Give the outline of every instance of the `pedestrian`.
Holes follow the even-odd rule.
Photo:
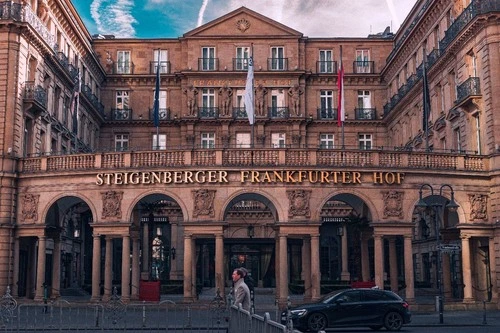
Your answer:
[[[232,276],[234,286],[233,293],[234,291],[235,306],[241,304],[242,308],[247,311],[250,311],[250,292],[248,287],[244,281],[244,274],[245,276],[243,269],[238,268],[233,271]]]
[[[248,288],[250,292],[250,296],[251,308],[253,314],[255,309],[254,305],[255,290],[255,284],[253,279],[246,268],[244,267],[240,267],[244,275],[244,281],[248,287]]]

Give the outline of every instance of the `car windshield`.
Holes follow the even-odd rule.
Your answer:
[[[325,304],[332,303],[333,300],[340,294],[346,291],[347,290],[339,290],[332,292],[328,294],[327,294],[320,299],[320,302]]]

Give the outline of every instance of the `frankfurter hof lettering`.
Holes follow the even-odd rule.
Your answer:
[[[216,184],[224,184],[237,181],[241,183],[262,184],[271,184],[288,183],[299,184],[303,183],[318,184],[360,184],[370,182],[376,184],[383,184],[394,185],[401,184],[404,178],[404,173],[394,172],[368,172],[364,173],[356,171],[313,171],[309,170],[265,171],[253,170],[227,173],[227,171],[213,170],[205,171],[152,171],[130,172],[98,173],[96,176],[96,185],[127,185],[150,184],[203,184],[207,183]]]

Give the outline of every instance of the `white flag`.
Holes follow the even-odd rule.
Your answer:
[[[253,57],[251,56],[248,60],[248,69],[246,85],[245,90],[245,100],[244,100],[246,112],[249,120],[250,125],[254,125],[254,97],[253,84],[254,76],[253,61]]]

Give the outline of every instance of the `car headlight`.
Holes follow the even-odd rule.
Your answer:
[[[295,310],[292,310],[290,311],[292,315],[298,316],[299,317],[304,316],[307,312],[307,310],[303,309],[299,309]]]

